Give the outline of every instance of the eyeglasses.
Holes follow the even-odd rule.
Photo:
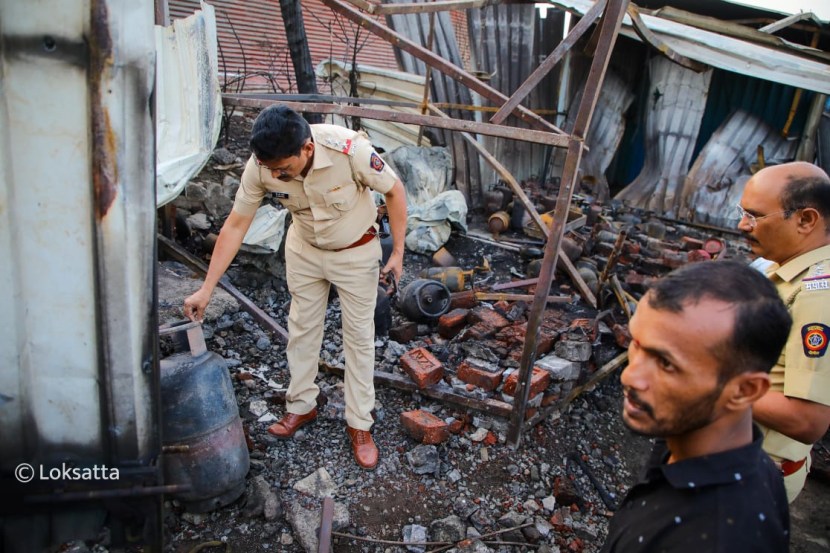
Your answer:
[[[285,167],[278,168],[270,167],[262,162],[254,156],[255,161],[257,165],[261,168],[269,171],[273,173],[277,173],[279,178],[285,178],[289,176],[287,172],[287,168]]]
[[[784,210],[760,216],[756,216],[743,209],[740,205],[735,205],[736,212],[740,220],[746,219],[749,225],[750,229],[754,229],[757,225],[757,222],[768,217],[779,214],[784,214],[785,218],[790,216],[795,210]]]

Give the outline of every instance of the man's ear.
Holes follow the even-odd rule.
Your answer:
[[[815,208],[809,207],[801,209],[797,220],[799,229],[800,229],[808,233],[812,232],[813,228],[819,223],[821,216]]]
[[[732,410],[743,410],[750,406],[769,391],[770,383],[769,375],[764,372],[746,372],[735,376],[728,382],[725,388],[727,394],[725,408]]]

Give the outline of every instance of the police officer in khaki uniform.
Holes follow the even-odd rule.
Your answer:
[[[400,180],[373,149],[366,135],[337,126],[324,124],[310,126],[299,114],[284,106],[274,105],[263,110],[254,123],[250,143],[253,156],[248,160],[232,210],[219,235],[203,287],[185,300],[185,315],[200,321],[216,284],[236,254],[265,194],[270,192],[292,213],[292,222],[285,237],[286,278],[292,298],[288,321],[289,340],[286,352],[291,378],[286,397],[286,415],[267,430],[279,438],[291,438],[300,427],[317,418],[316,399],[319,389],[315,383],[330,285],[335,284],[341,305],[345,362],[345,390],[347,430],[357,464],[366,469],[375,469],[379,455],[370,432],[373,421],[370,413],[374,406],[374,314],[379,276],[401,278],[406,220],[406,192]],[[394,247],[386,265],[380,270],[381,248],[377,235],[377,210],[371,191],[385,195]]]
[[[753,253],[776,263],[767,270],[794,319],[792,329],[778,363],[771,372],[771,390],[753,406],[753,417],[765,427],[764,449],[780,465],[787,490],[788,499],[791,503],[803,488],[810,465],[810,452],[813,444],[825,434],[830,424],[830,355],[827,350],[830,337],[830,190],[828,175],[817,166],[804,162],[793,162],[762,169],[747,182],[738,210],[741,217],[739,227],[746,235]]]

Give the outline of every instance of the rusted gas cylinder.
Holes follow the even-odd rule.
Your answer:
[[[407,318],[415,322],[428,322],[436,319],[448,311],[451,301],[451,294],[447,286],[438,281],[426,279],[415,279],[403,289],[398,305],[399,308]]]
[[[207,351],[200,324],[186,321],[159,329],[160,336],[171,335],[179,347],[174,354],[160,361],[160,376],[162,407],[162,437],[164,456],[163,464],[165,483],[188,486],[190,490],[170,495],[182,503],[186,510],[193,512],[206,512],[226,505],[236,500],[245,491],[245,478],[249,469],[249,456],[231,380],[225,360],[215,353]],[[189,351],[178,351],[182,344],[189,344]]]
[[[488,228],[493,235],[497,237],[508,229],[510,225],[510,216],[504,211],[499,211],[490,215],[488,219]]]

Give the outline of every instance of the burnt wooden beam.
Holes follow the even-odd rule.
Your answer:
[[[550,292],[552,275],[560,251],[583,149],[583,142],[587,133],[610,59],[629,0],[608,0],[599,29],[596,51],[592,61],[570,139],[553,217],[553,221],[549,230],[534,300],[529,313],[525,340],[520,363],[514,407],[508,432],[508,443],[515,448],[519,447],[527,406],[533,364],[535,360],[538,338],[538,331],[546,305],[546,298]],[[565,264],[573,266],[567,256],[560,256]]]
[[[374,376],[375,381],[403,391],[416,392],[422,395],[448,403],[502,417],[508,417],[512,411],[512,406],[508,403],[492,399],[477,399],[462,395],[450,390],[437,389],[434,385],[426,388],[420,388],[409,378],[398,374],[375,371]],[[327,372],[340,376],[344,376],[344,369],[321,363],[320,367]]]
[[[442,128],[458,132],[468,132],[516,140],[520,140],[558,147],[564,147],[567,143],[567,136],[546,132],[465,120],[393,111],[325,103],[310,103],[285,101],[241,94],[223,94],[223,104],[255,108],[263,108],[276,103],[285,105],[298,112],[309,112],[350,116],[431,127]]]
[[[347,4],[340,0],[320,0],[333,11],[341,15],[404,51],[464,85],[489,100],[500,105],[507,101],[508,97],[478,79],[473,75],[461,68],[415,43],[385,26],[357,11]],[[537,128],[565,135],[562,130],[526,108],[519,106],[515,114],[525,122]]]
[[[288,343],[288,332],[279,325],[276,321],[260,308],[229,281],[228,276],[223,276],[218,284],[241,304],[242,308],[266,329],[271,331],[275,337],[284,343]],[[204,263],[189,252],[174,242],[161,235],[157,235],[157,240],[164,251],[173,258],[185,264],[203,276],[207,274],[207,267]]]
[[[606,6],[606,0],[600,0],[587,12],[553,51],[534,71],[490,120],[491,123],[500,124],[510,115],[521,102],[542,80],[555,66],[600,16]]]

